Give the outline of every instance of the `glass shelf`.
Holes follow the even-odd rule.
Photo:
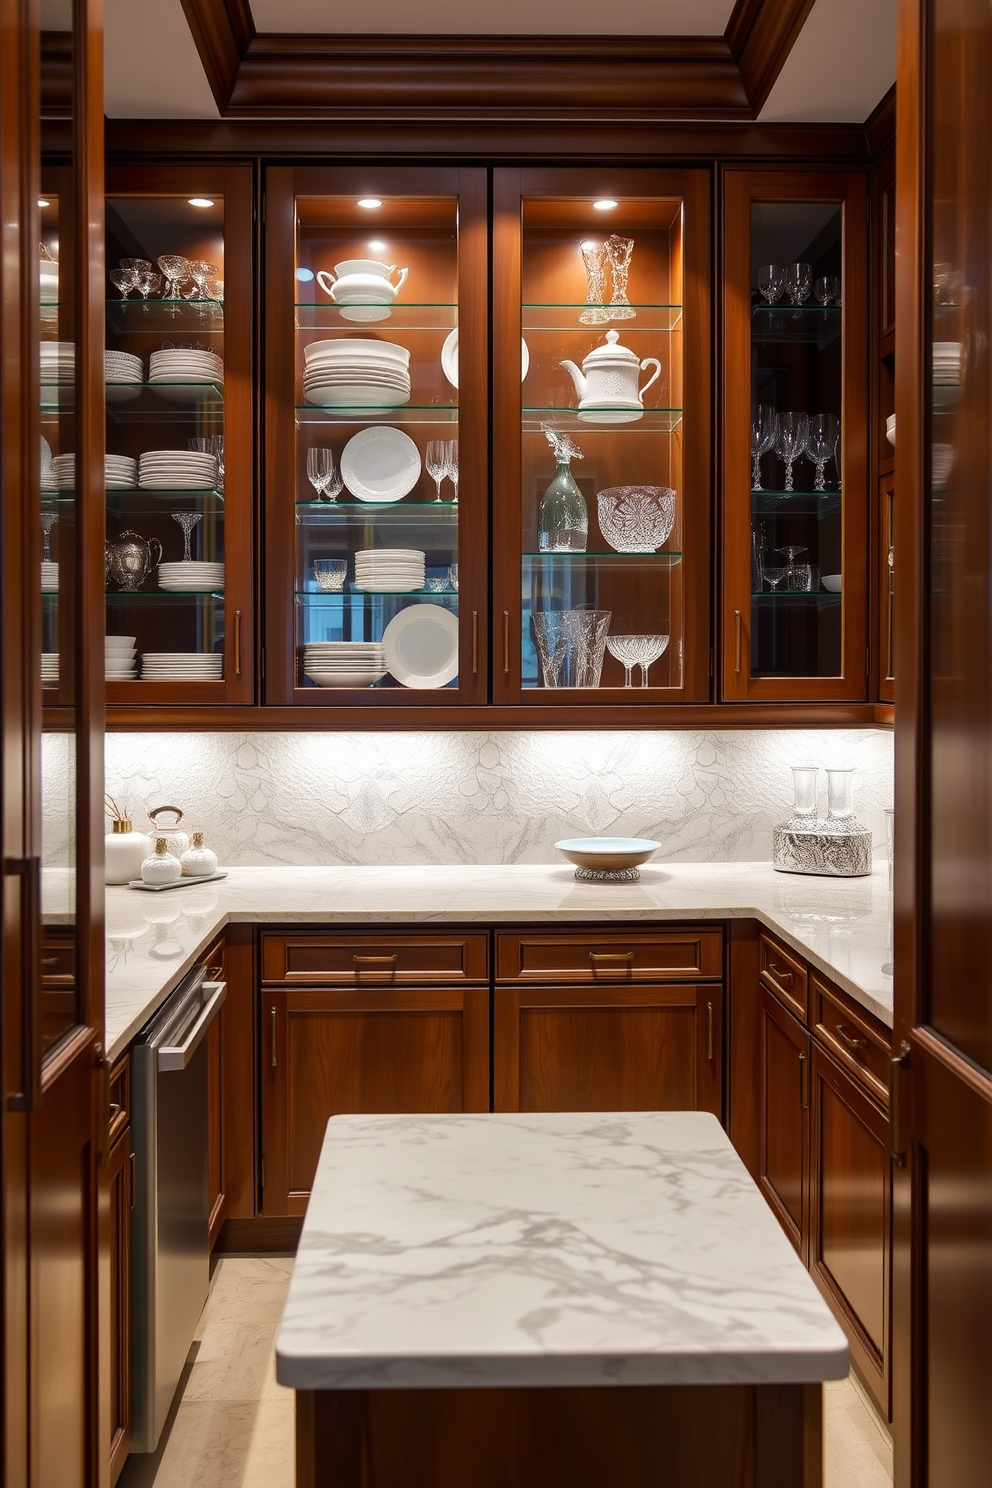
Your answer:
[[[585,416],[580,417],[576,409],[525,407],[522,411],[522,431],[543,434],[542,424],[553,421],[556,428],[574,434],[606,433],[612,436],[630,432],[672,433],[682,422],[682,408],[644,409],[640,418],[628,421],[597,422]]]
[[[224,316],[223,301],[211,300],[125,300],[113,299],[106,302],[107,328],[119,334],[147,334],[164,335],[179,331],[213,335],[222,334],[224,329]]]
[[[295,306],[297,330],[336,330],[354,335],[378,335],[386,331],[427,330],[452,330],[458,325],[458,306],[453,304],[423,303],[398,303],[387,307],[378,302],[366,302],[355,301],[343,307],[332,303],[306,303],[298,302]],[[351,318],[344,312],[354,310],[364,304],[381,309],[388,308],[389,314],[381,319],[365,321]]]
[[[840,605],[842,598],[842,592],[781,590],[773,591],[765,590],[751,595],[752,604],[773,607],[789,604],[814,605],[818,608],[828,608]]]
[[[295,411],[297,427],[308,425],[325,425],[329,423],[413,425],[443,424],[447,426],[458,422],[458,406],[442,405],[428,406],[404,405],[380,408],[360,407],[328,407],[307,404],[296,406]]]
[[[630,308],[636,311],[636,319],[614,321],[610,313],[614,307],[608,304],[602,305],[580,302],[576,303],[526,303],[521,306],[523,331],[556,330],[579,330],[593,334],[604,334],[609,329],[616,329],[624,336],[637,331],[660,332],[672,331],[681,324],[683,306],[659,304],[631,304]],[[597,323],[585,323],[579,317],[588,310],[603,311],[605,319]]]
[[[779,303],[773,305],[757,304],[751,307],[752,324],[751,333],[752,344],[809,344],[822,349],[841,336],[843,323],[842,306],[838,305],[824,307],[817,305],[792,306]]]
[[[761,490],[751,492],[751,515],[781,514],[791,516],[812,516],[823,518],[836,512],[841,504],[841,494],[839,490],[821,492],[796,490],[786,491]]]
[[[614,550],[608,551],[574,552],[525,552],[521,555],[525,560],[547,562],[560,561],[575,562],[592,561],[603,567],[615,565],[624,566],[633,564],[658,565],[670,567],[682,562],[682,552],[620,553]]]
[[[209,589],[203,590],[166,591],[123,590],[106,592],[106,601],[111,602],[130,602],[135,601],[154,604],[172,604],[209,599],[223,603],[225,596],[224,589]]]
[[[333,606],[348,603],[364,604],[365,601],[373,601],[401,599],[410,603],[437,602],[453,602],[457,604],[459,594],[457,590],[434,591],[423,590],[417,591],[363,591],[349,590],[337,592],[326,592],[316,589],[295,592],[295,597],[298,602],[304,602],[308,605]]]
[[[315,500],[297,501],[296,507],[301,516],[331,518],[337,516],[343,519],[361,519],[372,517],[387,520],[425,520],[429,517],[444,519],[447,524],[456,524],[459,510],[458,504],[450,500],[408,501],[374,503],[370,502],[343,502],[339,499],[333,502],[324,502]]]

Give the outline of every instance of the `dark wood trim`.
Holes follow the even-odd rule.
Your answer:
[[[298,1245],[303,1223],[303,1216],[267,1216],[248,1219],[228,1218],[221,1231],[214,1250],[215,1255],[246,1254],[250,1255],[265,1254],[280,1255],[295,1254]]]
[[[814,0],[737,0],[726,31],[726,40],[738,64],[741,81],[753,115],[759,114],[793,47],[813,6]]]
[[[897,110],[896,105],[896,85],[894,84],[865,121],[864,131],[869,152],[873,161],[895,147]]]
[[[71,119],[73,94],[73,40],[70,32],[41,32],[41,116],[46,119]]]
[[[256,36],[255,28],[248,0],[181,0],[182,7],[210,87],[219,111],[223,113],[231,100],[244,58]]]

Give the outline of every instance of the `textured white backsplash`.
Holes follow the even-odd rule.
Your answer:
[[[416,864],[553,862],[555,839],[604,833],[655,838],[663,844],[658,858],[684,861],[769,860],[772,826],[790,813],[793,762],[856,766],[855,813],[874,833],[876,855],[885,855],[884,807],[892,804],[894,739],[887,731],[751,731],[695,732],[645,730],[628,732],[109,734],[106,741],[107,789],[143,830],[147,808],[167,803],[182,807],[188,830],[202,829],[223,864]],[[65,761],[64,751],[50,740],[43,764],[54,780]]]

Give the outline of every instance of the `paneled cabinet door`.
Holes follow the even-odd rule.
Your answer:
[[[262,1079],[263,1215],[303,1215],[328,1119],[337,1114],[448,1113],[489,1110],[489,991],[484,988],[262,990]]]
[[[725,176],[724,283],[724,481],[722,606],[722,696],[725,701],[841,701],[867,698],[869,473],[867,178],[862,174],[728,170]]]
[[[112,1484],[116,1482],[129,1452],[132,1432],[131,1415],[131,1214],[133,1195],[130,1126],[113,1143],[107,1165],[101,1172],[101,1182],[104,1186],[109,1206],[110,1234],[109,1319],[110,1357],[110,1467]]]
[[[759,1185],[803,1260],[807,1260],[809,1183],[808,1162],[808,1106],[810,1038],[804,1028],[765,987],[760,988],[760,1158]]]
[[[854,1362],[885,1418],[889,1416],[889,1330],[891,1165],[889,1155],[889,1124],[886,1115],[838,1065],[814,1043],[812,1050],[811,1133],[811,1180],[809,1266],[815,1281],[841,1319],[850,1340]]]
[[[722,1056],[723,988],[719,984],[606,987],[498,988],[495,994],[494,1051],[494,1106],[501,1111],[703,1110],[722,1115]]]

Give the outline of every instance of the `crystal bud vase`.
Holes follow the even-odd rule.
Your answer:
[[[585,501],[572,476],[568,459],[558,459],[555,476],[542,497],[538,508],[538,547],[541,552],[586,552],[588,534],[588,512]]]

